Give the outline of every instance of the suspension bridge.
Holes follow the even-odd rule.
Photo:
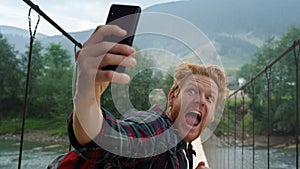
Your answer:
[[[279,143],[275,146],[273,142],[280,142],[283,137],[278,138],[272,135],[273,128],[272,121],[272,116],[274,116],[274,112],[272,110],[272,102],[274,102],[272,87],[278,84],[273,84],[274,79],[278,78],[272,71],[272,69],[276,64],[280,63],[283,58],[290,57],[289,59],[294,61],[289,66],[293,67],[295,80],[290,87],[292,87],[294,91],[293,101],[294,119],[295,128],[294,135],[285,138],[282,142],[282,146],[286,146],[286,140],[290,140],[291,145],[288,150],[293,151],[292,156],[292,168],[299,168],[299,111],[299,69],[300,40],[295,39],[294,43],[270,62],[262,69],[248,81],[230,94],[227,100],[224,112],[219,126],[222,130],[222,135],[218,132],[216,132],[213,138],[215,140],[204,143],[204,147],[210,167],[213,168],[231,169],[240,168],[244,169],[267,168],[284,168],[284,166],[278,166],[278,163],[274,162],[273,157],[274,152],[280,147]],[[258,115],[256,113],[258,108],[255,103],[260,100],[254,84],[264,82],[265,95],[264,99],[266,107],[265,111],[266,113],[266,122],[264,127],[266,135],[262,138],[256,134],[255,127],[261,123],[255,120]],[[28,5],[43,17],[63,34],[67,38],[74,44],[76,52],[76,47],[80,48],[83,46],[73,38],[60,27],[44,13],[39,8],[39,7],[28,0],[24,0]],[[21,168],[22,152],[22,143],[20,145],[19,168]],[[244,117],[250,108],[253,112],[248,114],[251,120],[245,121]],[[30,24],[31,44],[33,43],[35,32],[32,34]],[[250,130],[244,126],[247,121],[247,124],[251,123],[251,130]],[[24,109],[23,124],[24,124],[26,111],[26,106]],[[27,102],[27,98],[25,96],[25,103]],[[22,127],[22,131],[24,131],[24,125]],[[23,139],[21,138],[21,143]]]
[[[229,95],[219,127],[223,129],[223,134],[218,137],[213,144],[211,143],[203,143],[208,153],[208,160],[212,168],[234,169],[236,168],[240,169],[268,168],[287,168],[283,165],[283,161],[275,161],[276,152],[279,152],[283,147],[290,152],[289,163],[289,168],[299,168],[299,82],[299,65],[300,43],[300,39],[293,42],[284,52],[280,54],[249,80]],[[275,116],[274,109],[278,105],[271,104],[279,98],[274,97],[274,90],[271,89],[277,87],[285,88],[287,86],[277,86],[276,79],[280,78],[271,69],[281,62],[284,58],[290,61],[289,67],[294,71],[282,76],[290,76],[291,74],[294,76],[293,81],[289,86],[293,92],[291,108],[294,121],[289,122],[294,124],[295,131],[293,135],[281,135],[283,136],[274,135],[275,127],[272,122],[272,117]],[[263,136],[257,135],[255,129],[261,122],[256,120],[259,114],[258,108],[256,102],[261,100],[265,100],[265,111],[266,116],[265,118],[266,122],[264,128],[266,134]],[[264,83],[264,91],[263,98],[258,97],[260,93],[256,93],[255,83]],[[251,130],[245,128],[245,116],[247,114],[252,118],[246,122],[251,125]],[[284,152],[282,157],[287,156]],[[250,114],[249,109],[253,109]]]

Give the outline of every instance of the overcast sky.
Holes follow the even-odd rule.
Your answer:
[[[97,25],[105,23],[108,12],[110,5],[114,3],[131,4],[138,5],[144,8],[151,6],[155,4],[163,3],[173,1],[179,1],[177,0],[120,0],[116,1],[112,0],[31,0],[34,4],[38,5],[41,10],[45,13],[53,20],[62,27],[65,31],[69,32],[80,31],[90,29],[94,29]],[[13,26],[21,28],[28,29],[28,11],[30,7],[22,0],[2,0],[0,4],[0,25],[6,25]],[[53,35],[60,34],[53,26],[48,23],[45,19],[41,18],[39,26],[37,32],[49,35]],[[36,20],[37,16],[35,11],[32,11],[31,14],[33,25],[35,25]]]

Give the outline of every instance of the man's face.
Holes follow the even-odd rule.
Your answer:
[[[171,113],[170,117],[174,122],[175,127],[179,130],[180,134],[184,137],[185,141],[190,142],[194,140],[199,137],[204,128],[212,121],[214,117],[215,105],[217,100],[218,92],[218,88],[215,82],[211,78],[201,75],[190,75],[184,82],[182,86],[179,86],[180,92],[176,97],[174,91],[170,91],[169,96],[169,106],[171,106]]]

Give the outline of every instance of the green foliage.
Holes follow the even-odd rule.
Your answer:
[[[49,47],[44,50],[44,53],[42,53],[44,48],[39,41],[36,41],[33,46],[32,55],[31,65],[30,82],[30,91],[28,115],[30,117],[45,117],[66,118],[68,113],[70,113],[72,109],[72,94],[71,96],[72,88],[71,86],[72,82],[72,66],[69,53],[64,49],[62,49],[60,44],[55,44],[51,43]],[[23,65],[24,70],[27,63],[29,50],[22,55]]]
[[[42,80],[45,74],[45,67],[44,69],[45,62],[44,58],[42,54],[42,51],[44,48],[41,43],[42,42],[36,41],[34,42],[32,49],[31,61],[30,66],[31,66],[29,79],[29,83],[28,104],[28,116],[35,116],[35,115],[39,116],[43,114],[42,112],[44,112],[47,107],[42,106],[42,103],[48,101],[40,96],[42,92],[43,93],[44,90],[40,88],[41,86]],[[23,92],[22,94],[24,98],[25,89],[25,85],[28,68],[29,55],[30,51],[29,47],[28,45],[28,50],[23,54],[21,56],[21,69],[23,73],[22,79],[23,83],[22,88]]]
[[[0,33],[0,118],[2,118],[6,116],[12,116],[16,115],[18,111],[22,110],[22,99],[20,96],[21,89],[20,87],[22,83],[21,75],[21,71],[19,67],[20,62],[17,57],[18,52],[14,50],[14,49]]]
[[[61,121],[57,121],[56,119],[50,118],[27,118],[25,123],[26,131],[24,132],[28,132],[36,130],[42,130],[49,131],[50,134],[57,135],[65,135],[67,134],[66,123]],[[0,134],[7,133],[11,133],[20,134],[21,130],[20,128],[22,121],[22,119],[18,118],[13,118],[15,119],[3,120],[3,118],[0,122]]]
[[[168,73],[164,72],[156,67],[155,62],[149,54],[145,53],[137,52],[138,53],[134,56],[137,61],[137,65],[133,68],[129,68],[125,71],[130,75],[132,79],[129,85],[121,85],[112,83],[104,93],[101,99],[101,103],[103,107],[104,107],[118,117],[122,114],[126,112],[130,109],[134,108],[138,110],[146,110],[150,108],[154,104],[158,104],[162,109],[166,108],[167,95],[172,84],[173,78],[168,75]],[[157,90],[155,89],[159,89],[159,91],[164,91],[154,97],[153,103],[151,102],[150,95],[155,94]],[[162,97],[164,92],[165,98]]]
[[[131,102],[137,110],[146,110],[150,108],[153,104],[157,104],[158,105],[163,109],[164,109],[168,106],[166,106],[167,95],[172,83],[170,83],[172,78],[165,73],[157,69],[153,68],[145,69],[137,74],[133,79],[131,83],[130,88],[131,89],[129,93]]]
[[[1,135],[3,133],[19,133],[21,130],[21,119],[13,119],[5,120],[2,118],[0,122],[0,131]]]
[[[73,70],[69,54],[66,49],[62,49],[60,44],[51,44],[45,49],[39,41],[35,41],[32,50],[32,56],[30,73],[29,94],[27,118],[25,125],[27,130],[46,130],[53,134],[66,134],[66,120],[69,114],[72,110],[72,96],[71,92],[72,88],[72,72]],[[0,133],[19,133],[20,131],[22,112],[25,89],[25,84],[27,72],[29,48],[25,53],[21,54],[21,57],[17,57],[17,51],[15,51],[0,34],[0,84],[0,109],[1,107],[0,115],[1,119],[0,124]]]
[[[295,88],[296,90],[295,81],[296,78],[294,56],[293,52],[289,52],[263,74],[244,89],[244,92],[251,98],[252,102],[248,104],[247,113],[243,118],[247,133],[248,132],[252,131],[252,115],[254,112],[255,128],[255,132],[261,134],[268,134],[268,128],[270,128],[270,134],[279,134],[286,133],[292,134],[296,131],[295,110],[296,105],[295,100]],[[248,80],[249,80],[260,71],[266,68],[266,65],[270,64],[274,59],[282,54],[286,49],[292,45],[294,41],[300,39],[300,27],[293,26],[279,38],[269,37],[259,51],[255,55],[255,57],[250,64],[243,65],[237,75],[237,77],[243,77]],[[268,114],[269,112],[270,126],[268,126]],[[268,102],[268,97],[269,95],[270,102]],[[269,89],[268,86],[268,80],[269,82]],[[233,111],[232,108],[228,108]]]
[[[55,117],[60,117],[65,119],[67,114],[69,114],[72,110],[72,77],[73,71],[71,61],[71,57],[67,50],[61,48],[61,44],[55,44],[51,43],[49,47],[46,49],[45,58],[46,63],[45,66],[46,70],[45,71],[46,77],[45,75],[44,80],[42,86],[47,88],[45,91],[50,92],[44,97],[53,103],[49,108],[51,108],[47,111],[52,113],[50,114]]]
[[[29,81],[28,110],[27,117],[53,117],[58,118],[63,117],[64,121],[72,109],[72,97],[71,93],[72,75],[72,65],[70,60],[70,56],[66,50],[61,48],[61,44],[51,44],[46,50],[38,40],[33,45],[32,52],[31,65]],[[1,109],[0,116],[6,118],[21,117],[23,111],[24,101],[25,86],[29,56],[29,49],[18,58],[17,53],[0,34],[0,56],[1,60],[0,65],[1,69],[0,74],[0,93]]]

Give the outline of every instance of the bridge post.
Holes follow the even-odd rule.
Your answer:
[[[271,100],[270,95],[270,87],[271,71],[271,66],[267,67],[266,66],[266,70],[265,74],[266,72],[267,88],[267,168],[269,169],[270,167],[270,136],[271,132],[270,125],[270,104]]]
[[[298,153],[299,147],[298,145],[299,141],[299,105],[298,107],[299,101],[299,68],[299,64],[300,46],[300,40],[296,41],[294,41],[293,50],[295,62],[296,85],[296,95],[295,99],[296,107],[296,140],[296,169],[300,168],[299,167],[299,163],[298,161],[299,151]],[[296,49],[298,46],[298,51],[296,51]]]

